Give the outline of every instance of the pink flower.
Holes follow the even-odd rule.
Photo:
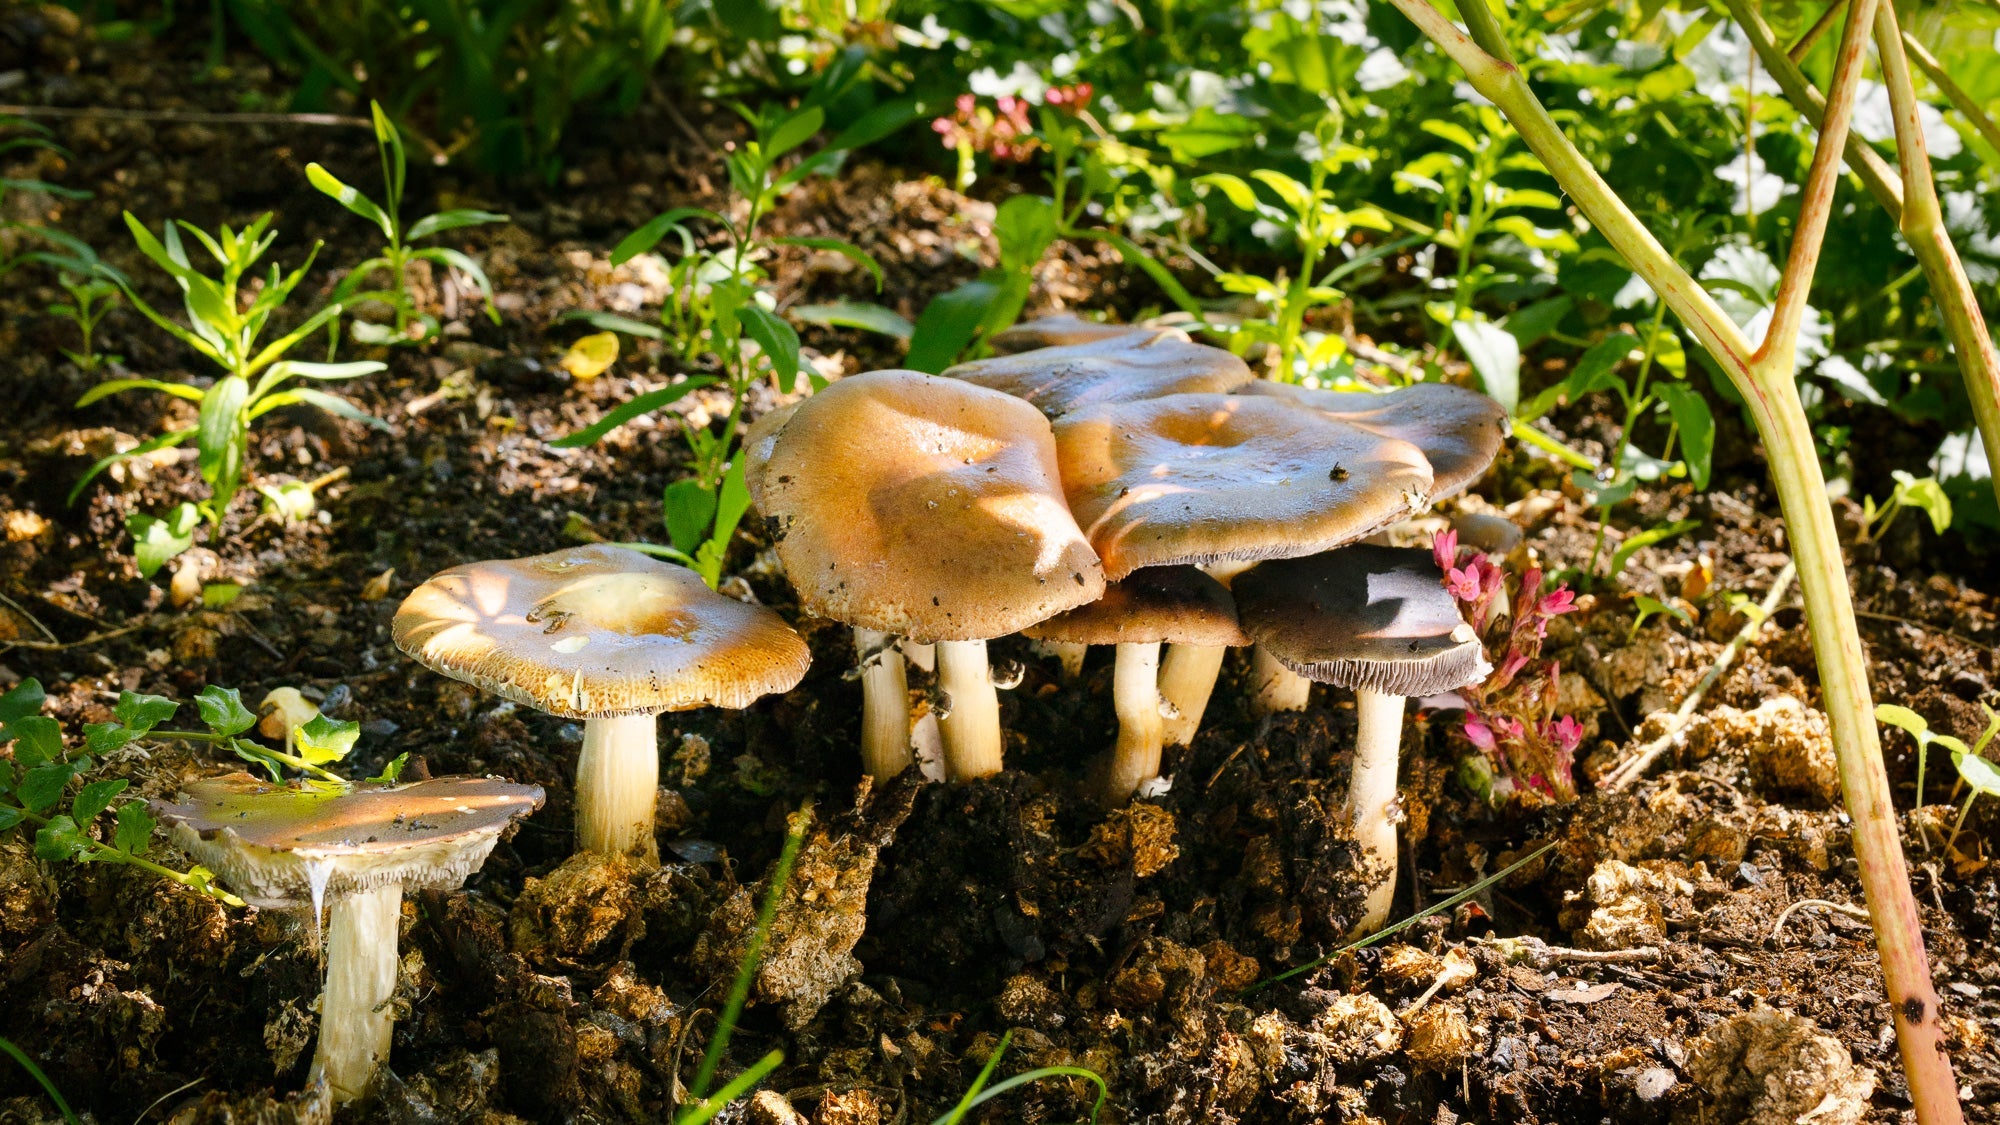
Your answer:
[[[1558,586],[1540,599],[1538,610],[1542,616],[1551,618],[1575,611],[1578,607],[1575,602],[1574,593],[1565,586]]]
[[[1466,737],[1477,747],[1486,751],[1493,751],[1496,746],[1496,738],[1491,728],[1481,717],[1468,713],[1463,726]]]
[[[966,118],[972,115],[976,107],[977,101],[975,95],[969,92],[960,94],[955,100],[955,105],[958,113]]]
[[[1449,572],[1455,570],[1457,559],[1457,532],[1453,529],[1448,528],[1439,532],[1434,536],[1433,549],[1434,558],[1440,569]]]
[[[1459,601],[1469,603],[1477,602],[1480,597],[1480,583],[1469,567],[1464,569],[1456,568],[1449,569],[1446,574],[1445,587]]]
[[[1545,725],[1544,737],[1556,745],[1559,750],[1566,755],[1572,755],[1580,744],[1583,734],[1582,726],[1574,717],[1566,715]]]

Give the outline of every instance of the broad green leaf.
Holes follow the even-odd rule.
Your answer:
[[[161,696],[125,691],[120,696],[113,709],[114,715],[121,724],[142,736],[161,723],[173,717],[179,706],[175,700]]]
[[[111,800],[128,788],[129,783],[125,778],[101,780],[89,783],[82,788],[72,804],[72,816],[77,824],[87,826],[110,805]]]
[[[1503,406],[1511,415],[1517,406],[1519,397],[1520,348],[1514,337],[1490,321],[1478,317],[1454,321],[1451,325],[1453,336],[1480,377],[1485,392]]]
[[[1573,307],[1573,299],[1567,295],[1559,295],[1535,302],[1508,315],[1501,326],[1515,338],[1520,348],[1525,349],[1538,342],[1554,330]]]
[[[450,230],[509,221],[508,215],[488,211],[469,209],[456,209],[425,216],[412,225],[406,236],[406,241],[413,242]]]
[[[21,823],[25,818],[25,814],[21,809],[0,802],[0,833],[11,829]]]
[[[204,723],[212,733],[225,737],[237,735],[255,725],[256,717],[243,703],[238,690],[211,685],[205,688],[195,700]]]
[[[161,518],[140,511],[126,518],[126,528],[133,538],[135,562],[141,575],[149,579],[167,562],[193,546],[195,530],[200,521],[200,513],[193,503],[181,503]]]
[[[137,736],[132,730],[118,723],[86,723],[83,728],[85,753],[100,756],[111,753],[131,743]]]
[[[1640,341],[1630,333],[1620,332],[1611,334],[1590,347],[1578,361],[1564,381],[1565,395],[1572,404],[1591,393],[1619,385],[1618,366],[1629,358]]]
[[[27,770],[23,775],[15,793],[28,811],[39,814],[47,811],[59,801],[68,783],[77,775],[77,767],[68,761],[50,760]]]
[[[1034,269],[1058,233],[1058,219],[1052,199],[1026,194],[1013,196],[1000,206],[996,214],[995,227],[1003,271],[1025,273]]]
[[[1878,704],[1875,709],[1875,717],[1880,722],[1904,730],[1921,740],[1929,734],[1927,722],[1922,716],[1908,708],[1893,704]]]
[[[706,539],[717,509],[716,493],[703,487],[699,481],[690,478],[671,482],[663,491],[663,511],[664,521],[671,542],[676,549],[690,555],[694,554]]]
[[[914,325],[895,311],[876,304],[841,299],[830,303],[794,306],[789,311],[791,316],[804,322],[829,326],[859,329],[908,340],[914,331]]]
[[[980,279],[964,283],[932,299],[920,315],[912,333],[910,349],[903,363],[910,369],[934,374],[953,364],[972,341],[989,308],[1000,296],[1000,287],[989,280]]]
[[[1663,381],[1653,384],[1652,390],[1665,402],[1678,429],[1683,458],[1688,467],[1691,482],[1697,490],[1706,490],[1709,482],[1715,437],[1715,425],[1709,406],[1697,390],[1685,382]]]
[[[219,609],[227,607],[241,595],[243,586],[238,583],[207,583],[202,587],[201,600],[205,609]]]
[[[6,724],[31,715],[39,715],[46,702],[45,691],[37,678],[28,677],[0,696],[0,724]]]
[[[211,485],[237,479],[241,476],[243,451],[239,442],[246,423],[242,413],[250,391],[246,380],[236,375],[228,375],[214,384],[202,400],[196,438],[199,453],[198,464],[203,479]]]
[[[1309,215],[1313,210],[1314,201],[1310,189],[1305,185],[1283,174],[1270,169],[1257,169],[1251,172],[1252,177],[1269,187],[1294,213],[1302,217]]]
[[[351,212],[375,224],[386,238],[393,239],[395,235],[394,225],[390,217],[375,203],[357,189],[341,181],[315,161],[306,166],[306,176],[310,184]]]
[[[380,773],[367,779],[369,782],[380,784],[392,784],[398,781],[408,762],[410,755],[409,751],[398,755],[386,764]]]
[[[37,857],[48,862],[60,862],[76,860],[85,857],[91,848],[91,842],[80,830],[71,817],[65,815],[55,817],[37,831],[34,848]]]
[[[1949,528],[1952,520],[1952,504],[1936,477],[1916,478],[1905,470],[1894,470],[1891,476],[1897,481],[1894,497],[1907,505],[1926,512],[1935,533],[1941,535]]]
[[[1211,173],[1196,178],[1195,183],[1216,188],[1237,208],[1253,215],[1259,212],[1259,204],[1254,191],[1248,183],[1235,175],[1226,173]]]
[[[60,726],[54,718],[38,714],[24,716],[10,721],[0,732],[0,741],[13,740],[13,760],[16,767],[26,769],[61,758],[64,751]]]
[[[1688,624],[1694,623],[1692,617],[1685,609],[1642,594],[1634,596],[1635,605],[1639,608],[1641,619],[1648,616],[1664,613]]]
[[[776,370],[780,392],[792,393],[800,366],[800,343],[796,330],[788,323],[760,305],[748,302],[738,313],[745,332],[757,342]]]
[[[1450,142],[1470,154],[1476,154],[1481,147],[1468,129],[1458,123],[1438,118],[1427,118],[1418,123],[1422,131]]]
[[[1969,786],[1984,795],[2000,797],[2000,769],[1985,758],[1966,752],[1954,752],[1953,761],[1959,773]]]
[[[825,112],[819,106],[809,106],[804,109],[785,118],[773,129],[764,148],[764,159],[774,162],[781,156],[813,137],[824,126]]]
[[[142,854],[149,848],[156,823],[143,801],[131,801],[120,807],[116,814],[116,825],[113,844],[119,850],[134,856]]]
[[[343,759],[352,749],[359,737],[360,727],[357,721],[335,721],[323,715],[315,715],[313,719],[293,730],[292,734],[294,750],[297,756],[312,764],[322,764]]]
[[[668,405],[691,392],[711,384],[716,380],[702,375],[674,385],[637,396],[609,412],[596,423],[586,428],[549,442],[550,446],[558,448],[576,448],[591,445],[617,427],[633,419]]]

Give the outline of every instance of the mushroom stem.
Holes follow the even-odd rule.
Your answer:
[[[1296,673],[1268,653],[1263,645],[1257,645],[1252,650],[1252,682],[1256,687],[1255,710],[1264,715],[1287,711],[1301,711],[1307,709],[1312,681]]]
[[[659,774],[656,715],[645,713],[586,719],[575,790],[578,851],[629,856],[651,864],[658,861],[658,849],[653,830]]]
[[[1160,669],[1159,693],[1175,712],[1164,720],[1164,742],[1173,745],[1189,745],[1199,726],[1217,679],[1228,647],[1185,644],[1167,645]]]
[[[1114,708],[1120,724],[1103,795],[1105,805],[1114,807],[1128,801],[1142,783],[1159,775],[1163,728],[1159,690],[1159,642],[1117,644],[1113,689]]]
[[[1063,677],[1068,680],[1076,679],[1081,674],[1089,646],[1081,643],[1042,640],[1035,643],[1042,653],[1055,657],[1060,661]]]
[[[392,999],[397,979],[401,884],[393,881],[379,887],[344,896],[331,903],[326,976],[322,1000],[320,1030],[313,1071],[327,1083],[336,1104],[360,1099],[371,1091],[378,1068],[390,1055],[393,1028]]]
[[[1354,837],[1361,850],[1365,868],[1384,870],[1386,876],[1369,890],[1363,915],[1354,932],[1357,937],[1377,931],[1388,921],[1397,880],[1397,779],[1404,698],[1363,689],[1356,692],[1356,705],[1359,724],[1347,802]]]
[[[911,764],[910,734],[911,730],[905,659],[894,635],[856,627],[854,635],[863,692],[862,738],[862,761],[865,772],[878,783],[887,782]]]
[[[1003,767],[1003,749],[997,693],[991,675],[985,641],[936,641],[938,684],[948,701],[949,711],[940,721],[947,776],[954,783],[998,774]]]
[[[905,638],[900,641],[900,647],[908,663],[928,673],[935,672],[935,645],[931,643],[917,643]]]

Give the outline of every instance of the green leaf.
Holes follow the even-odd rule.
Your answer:
[[[131,743],[137,736],[133,731],[117,723],[89,723],[84,725],[84,747],[87,754],[98,756],[109,754]]]
[[[1894,496],[1904,504],[1924,511],[1928,517],[1935,533],[1942,536],[1952,523],[1952,505],[1945,491],[1935,477],[1917,478],[1904,470],[1896,470],[1891,474],[1897,483]]]
[[[726,222],[714,212],[699,207],[682,207],[673,209],[656,216],[619,242],[612,252],[610,260],[612,265],[620,265],[642,253],[652,250],[670,231],[681,230],[685,251],[692,252],[692,240],[683,227],[683,220],[696,217],[706,218],[726,226]]]
[[[79,829],[76,823],[67,815],[55,817],[37,831],[34,850],[37,857],[48,862],[60,862],[77,860],[84,857],[91,849],[91,841]]]
[[[571,310],[558,317],[558,321],[581,321],[595,327],[637,337],[656,340],[664,340],[666,333],[658,324],[649,324],[611,313],[587,310]]]
[[[142,854],[149,848],[156,822],[143,801],[131,801],[117,809],[114,845],[118,850],[134,856]]]
[[[795,306],[789,310],[791,316],[804,322],[829,326],[859,329],[908,340],[915,329],[909,320],[892,310],[877,304],[841,299],[830,303]]]
[[[1306,185],[1279,172],[1269,169],[1257,169],[1251,172],[1251,176],[1268,187],[1300,218],[1310,217],[1314,209],[1314,199],[1311,191]]]
[[[1563,384],[1567,398],[1573,403],[1585,396],[1598,390],[1610,388],[1618,383],[1618,367],[1640,343],[1631,333],[1619,332],[1606,337],[1588,349],[1572,369]]]
[[[251,413],[252,418],[259,417],[271,410],[297,404],[310,405],[342,418],[363,424],[383,432],[393,432],[388,423],[367,413],[343,398],[310,388],[294,388],[269,395]]]
[[[129,781],[120,778],[95,781],[84,786],[72,803],[72,816],[77,824],[87,826],[110,805],[111,800],[129,787]]]
[[[1639,618],[1635,623],[1634,628],[1647,617],[1662,613],[1669,615],[1687,624],[1693,624],[1692,616],[1683,608],[1669,604],[1643,594],[1634,595],[1634,601],[1639,610]]]
[[[322,764],[343,759],[352,749],[359,737],[360,727],[357,721],[335,721],[323,715],[315,715],[313,719],[293,730],[294,751],[301,759],[314,764]]]
[[[1666,404],[1678,429],[1683,458],[1688,467],[1690,480],[1697,490],[1706,490],[1710,479],[1715,438],[1715,425],[1709,406],[1697,390],[1684,382],[1660,382],[1653,384],[1652,389]]]
[[[25,818],[24,811],[16,807],[5,804],[0,804],[0,833],[11,829],[21,823]]]
[[[196,703],[204,723],[213,733],[223,737],[233,737],[255,725],[256,717],[243,703],[237,689],[209,685],[197,696]]]
[[[72,488],[65,502],[72,505],[94,478],[116,463],[177,445],[194,435],[194,430],[183,430],[161,434],[127,451],[108,455],[95,462]]]
[[[758,343],[777,371],[779,391],[790,394],[795,384],[800,364],[800,343],[796,330],[781,318],[753,302],[745,304],[737,313],[745,332]]]
[[[386,364],[376,361],[353,361],[341,363],[328,363],[297,361],[281,361],[272,365],[264,378],[274,385],[288,378],[297,377],[325,381],[347,380],[365,376],[386,370]]]
[[[134,554],[137,567],[143,577],[150,578],[167,562],[192,547],[195,529],[200,521],[200,513],[194,504],[185,502],[172,509],[162,518],[142,512],[135,513],[127,518],[126,527],[134,542]]]
[[[9,724],[19,719],[40,714],[46,702],[46,694],[39,680],[29,676],[0,696],[0,724]],[[0,727],[0,742],[5,740],[4,727]]]
[[[847,241],[835,238],[803,237],[781,237],[768,240],[771,244],[795,246],[838,254],[853,261],[868,271],[873,279],[878,292],[882,289],[884,281],[883,271],[878,261],[864,250]]]
[[[1196,177],[1195,184],[1217,188],[1238,209],[1254,215],[1259,213],[1259,204],[1253,188],[1245,181],[1235,175],[1226,173],[1212,173]]]
[[[200,402],[204,399],[204,390],[189,385],[150,379],[117,379],[103,382],[86,391],[74,404],[75,408],[81,409],[109,396],[130,390],[143,389],[165,394],[187,401]]]
[[[671,542],[677,550],[692,555],[706,539],[717,509],[717,495],[696,480],[691,478],[671,482],[663,491],[664,522]]]
[[[1501,327],[1475,314],[1474,318],[1454,321],[1450,326],[1454,337],[1481,379],[1484,391],[1512,414],[1519,401],[1520,347],[1514,337]]]
[[[810,106],[801,111],[787,116],[773,129],[764,148],[764,160],[774,163],[779,157],[802,144],[819,132],[825,121],[825,112],[819,106]]]
[[[668,405],[691,392],[714,383],[714,377],[699,376],[674,385],[637,396],[609,412],[595,424],[547,443],[554,448],[576,448],[593,444],[612,430],[631,420]]]
[[[133,730],[136,736],[142,736],[160,723],[172,718],[178,709],[178,703],[170,698],[154,695],[125,691],[120,696],[113,709],[115,717],[124,726]]]
[[[1426,118],[1419,123],[1419,128],[1424,132],[1445,140],[1472,154],[1477,154],[1480,146],[1468,129],[1457,123],[1438,118]]]
[[[408,751],[400,754],[386,764],[380,773],[367,779],[370,782],[380,784],[392,784],[398,781],[408,762],[410,755]]]
[[[455,209],[426,216],[412,225],[406,236],[406,241],[414,242],[446,231],[468,227],[509,221],[508,215],[488,211],[469,209]]]
[[[1921,741],[1929,735],[1928,723],[1922,716],[1908,708],[1893,704],[1880,704],[1874,709],[1877,721],[1906,731]]]
[[[1574,299],[1567,295],[1559,295],[1536,302],[1512,313],[1502,322],[1502,326],[1515,338],[1520,348],[1525,349],[1538,342],[1554,330],[1573,307]]]
[[[1052,200],[1042,196],[1016,195],[1001,205],[996,214],[995,231],[1000,250],[1001,268],[1005,272],[1025,274],[1033,270],[1058,235],[1059,219]]]
[[[1985,795],[2000,797],[2000,769],[1985,758],[1966,752],[1953,752],[1954,765],[1969,786]]]
[[[1000,288],[994,282],[982,279],[964,283],[932,299],[920,315],[912,333],[910,349],[903,363],[910,369],[934,374],[953,364],[971,342],[990,307],[1000,297]]]
[[[211,485],[238,479],[241,475],[243,450],[239,442],[245,426],[243,409],[249,395],[249,384],[241,376],[229,375],[214,384],[203,398],[197,427],[198,465],[203,479]]]
[[[1654,527],[1630,536],[1621,544],[1613,555],[1610,564],[1610,577],[1615,578],[1620,574],[1631,557],[1639,550],[1666,540],[1700,526],[1700,520],[1683,520]]]
[[[77,774],[77,767],[72,763],[52,759],[25,771],[15,793],[29,812],[43,813],[55,805],[60,799],[68,784]]]
[[[13,761],[17,768],[28,769],[49,761],[59,760],[64,752],[60,726],[54,718],[38,714],[24,716],[13,720],[0,730],[0,742],[13,741]]]
[[[386,238],[393,239],[395,235],[394,224],[383,209],[359,191],[336,178],[316,161],[306,166],[306,177],[313,187],[333,199],[349,211],[375,224]]]

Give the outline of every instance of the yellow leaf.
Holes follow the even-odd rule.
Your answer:
[[[599,376],[615,362],[619,353],[619,343],[615,333],[607,331],[586,336],[576,341],[561,359],[560,365],[578,380],[588,380]]]

